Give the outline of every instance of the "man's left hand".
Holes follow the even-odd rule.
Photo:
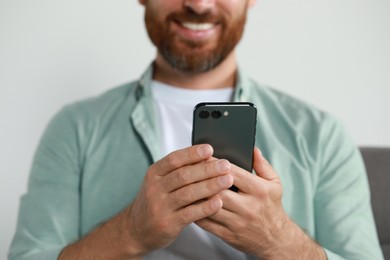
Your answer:
[[[227,190],[220,192],[219,195],[223,202],[223,208],[212,216],[196,222],[197,225],[219,237],[240,251],[246,252],[265,259],[272,258],[281,259],[286,256],[291,259],[292,256],[299,256],[300,259],[311,259],[306,257],[316,256],[316,259],[321,259],[325,256],[323,250],[313,241],[293,222],[289,219],[282,206],[282,187],[280,179],[272,167],[262,155],[259,149],[255,148],[253,165],[256,175],[250,174],[246,171],[236,166],[232,165],[230,174],[234,177],[234,185],[240,190],[237,192]]]

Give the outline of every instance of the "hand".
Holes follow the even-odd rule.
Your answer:
[[[254,168],[256,175],[251,174],[236,166],[232,165],[231,172],[234,178],[234,185],[238,187],[238,193],[227,190],[220,192],[218,196],[223,200],[223,208],[215,214],[207,218],[197,221],[196,224],[208,231],[215,234],[238,250],[252,254],[263,259],[325,259],[325,255],[322,249],[313,241],[293,222],[288,217],[282,207],[282,187],[280,179],[272,167],[263,157],[257,147],[254,152]]]
[[[256,175],[251,174],[236,166],[232,165],[231,172],[234,178],[234,184],[239,189],[238,193],[227,190],[220,192],[219,195],[223,202],[223,209],[211,217],[197,221],[196,224],[208,231],[220,237],[238,250],[256,255],[262,255],[275,243],[279,243],[279,230],[283,229],[286,222],[286,215],[282,207],[282,187],[278,176],[267,161],[263,157],[258,149],[254,150],[254,162],[253,164]]]
[[[219,195],[223,202],[223,208],[216,214],[211,217],[195,222],[201,227],[208,231],[213,233],[221,238],[239,250],[257,255],[259,250],[264,251],[268,249],[270,244],[274,242],[278,233],[274,231],[281,229],[285,222],[285,214],[283,210],[281,201],[282,195],[282,187],[279,178],[272,168],[262,156],[259,150],[255,148],[254,157],[254,168],[256,175],[251,174],[236,166],[232,165],[231,172],[234,178],[234,185],[238,187],[239,191],[235,192],[228,190],[220,192]]]
[[[233,177],[229,175],[231,164],[225,160],[212,159],[213,150],[210,145],[198,145],[174,152],[152,165],[148,170],[136,199],[126,211],[127,226],[133,250],[136,255],[143,255],[153,250],[169,245],[178,235],[183,228],[191,223],[213,215],[222,208],[222,200],[215,195],[233,185]]]

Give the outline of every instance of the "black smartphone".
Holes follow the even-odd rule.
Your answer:
[[[253,153],[255,141],[257,110],[253,103],[245,102],[229,102],[227,103],[201,103],[195,106],[193,117],[192,144],[202,144],[206,143],[211,145],[214,149],[214,157],[221,159],[226,159],[230,162],[252,173],[253,161]],[[238,191],[234,185],[231,190]]]

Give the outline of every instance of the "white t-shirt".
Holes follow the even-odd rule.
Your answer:
[[[229,88],[208,90],[192,90],[170,86],[154,80],[151,85],[153,96],[159,111],[159,117],[163,140],[162,155],[164,156],[173,151],[187,147],[191,145],[191,136],[194,107],[199,103],[204,102],[228,102],[232,100],[233,88]],[[200,259],[246,259],[246,255],[230,246],[220,239],[212,234],[202,229],[195,224],[191,224],[184,229],[173,243],[164,249],[157,250],[147,255],[144,259],[173,259],[177,260]]]
[[[208,90],[191,90],[183,88],[175,87],[170,86],[153,80],[151,86],[152,90],[152,94],[157,104],[159,114],[158,115],[162,132],[163,140],[162,155],[164,156],[173,151],[187,147],[191,145],[191,137],[193,114],[194,107],[199,103],[204,102],[227,102],[231,100],[233,92],[233,88],[228,88]]]

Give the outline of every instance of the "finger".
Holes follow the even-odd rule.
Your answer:
[[[226,160],[208,160],[207,162],[203,162],[189,166],[185,166],[174,171],[170,173],[163,178],[163,187],[167,192],[171,192],[175,190],[190,184],[198,182],[215,177],[226,174],[230,171],[230,163]]]
[[[231,172],[234,178],[234,184],[239,190],[241,192],[252,194],[266,185],[267,181],[274,181],[279,182],[279,177],[276,173],[272,167],[268,162],[262,155],[260,150],[256,147],[254,150],[254,159],[253,164],[256,175],[250,174],[239,167],[232,165]]]
[[[231,164],[231,169],[229,173],[233,176],[234,180],[234,184],[238,189],[240,194],[241,193],[252,194],[257,189],[258,189],[259,181],[261,181],[261,179],[255,175],[233,164]]]
[[[239,214],[229,211],[224,208],[224,203],[226,202],[223,202],[223,206],[219,211],[205,219],[199,220],[196,224],[203,227],[205,229],[207,224],[204,223],[210,223],[210,222],[224,227],[229,230],[232,230],[234,227],[239,226],[243,226],[243,228],[245,228],[245,224],[248,225],[248,222],[244,223],[245,221],[241,216],[240,218]]]
[[[177,190],[169,194],[168,201],[173,209],[187,206],[201,200],[206,199],[213,196],[217,194],[221,191],[229,188],[233,183],[233,177],[228,174],[224,174],[224,175],[199,182],[188,185]]]
[[[210,217],[208,218],[204,218],[197,221],[194,223],[196,224],[203,229],[221,238],[228,237],[226,236],[232,232],[224,225],[214,220]],[[218,214],[219,212],[218,210],[218,213],[215,213]],[[212,216],[216,215],[215,214],[213,215]]]
[[[269,180],[273,180],[277,178],[278,178],[278,176],[272,167],[268,162],[263,156],[259,148],[255,147],[254,152],[254,162],[253,164],[256,175],[264,179]]]
[[[166,156],[151,166],[152,169],[157,172],[158,175],[163,176],[169,173],[174,170],[184,166],[194,164],[207,159],[211,157],[213,153],[213,149],[210,145],[206,144],[197,145],[193,146],[183,149],[175,151]]]
[[[216,213],[222,208],[223,204],[222,200],[218,198],[214,197],[209,199],[208,199],[195,204],[193,204],[187,207],[181,208],[181,209],[177,211],[177,216],[179,223],[180,223],[184,226],[197,221],[208,217]]]
[[[238,213],[246,211],[248,207],[246,206],[249,204],[243,203],[248,195],[248,194],[240,192],[235,192],[228,189],[228,190],[221,191],[218,195],[219,197],[223,202],[223,209],[227,211],[229,211],[233,213]]]

